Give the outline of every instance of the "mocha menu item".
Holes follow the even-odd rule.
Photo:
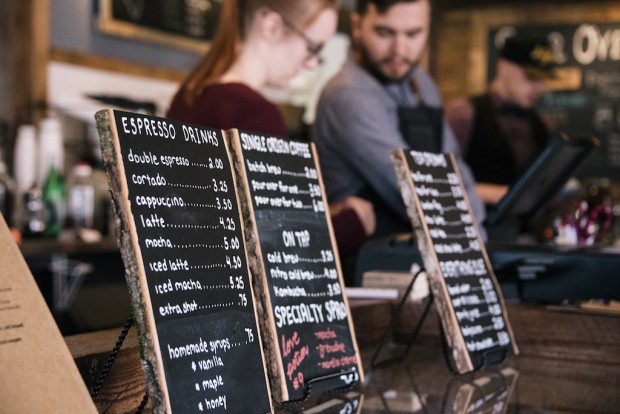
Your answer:
[[[239,131],[230,131],[231,146],[236,153],[238,178],[245,191],[240,194],[247,223],[247,244],[253,259],[250,264],[258,297],[263,305],[261,321],[265,350],[269,355],[272,392],[276,401],[297,400],[312,392],[322,389],[345,388],[353,385],[360,380],[362,373],[358,351],[347,301],[343,291],[343,283],[331,225],[327,215],[326,202],[315,150],[313,144]]]
[[[247,264],[243,228],[227,144],[222,131],[126,112],[106,110],[96,114],[104,161],[109,177],[117,221],[117,228],[142,349],[143,365],[155,413],[261,413],[272,412],[254,300]]]
[[[458,371],[462,373],[479,369],[484,366],[502,361],[508,355],[518,353],[513,334],[507,318],[504,301],[478,230],[453,156],[444,154],[399,150],[392,154],[403,197],[414,229],[434,297],[437,302],[447,342],[452,351],[452,358]]]

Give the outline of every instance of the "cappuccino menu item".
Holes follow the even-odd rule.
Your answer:
[[[106,110],[96,114],[104,162],[108,173],[116,215],[117,228],[142,349],[144,367],[150,399],[156,413],[265,413],[273,411],[267,381],[254,300],[250,282],[242,224],[228,149],[222,131],[126,112]]]
[[[234,150],[239,187],[245,190],[239,194],[244,209],[247,243],[253,259],[250,264],[257,294],[263,306],[264,315],[261,320],[265,351],[269,355],[272,393],[277,401],[297,400],[316,390],[350,387],[360,380],[362,372],[348,305],[344,292],[338,256],[333,240],[331,224],[328,218],[325,198],[315,150],[312,144],[239,131],[230,131],[231,146]]]
[[[518,353],[513,334],[507,318],[504,302],[469,205],[459,172],[453,156],[444,154],[399,150],[392,155],[404,200],[413,226],[432,290],[438,305],[444,331],[456,368],[460,373],[476,370],[486,365],[500,362],[508,355]]]

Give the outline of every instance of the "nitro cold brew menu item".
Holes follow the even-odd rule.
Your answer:
[[[454,158],[450,155],[401,150],[393,154],[404,200],[413,223],[418,243],[442,319],[447,339],[453,351],[453,358],[459,372],[467,372],[477,369],[486,364],[497,362],[509,354],[517,353],[513,335],[507,319],[502,297],[467,199]]]
[[[246,258],[241,220],[226,142],[221,131],[121,111],[100,111],[96,116],[102,143],[102,153],[110,179],[117,215],[120,220],[121,246],[146,362],[150,365],[146,370],[150,393],[157,412],[190,413],[259,413],[272,412]]]
[[[245,194],[240,196],[247,209],[246,215],[253,218],[253,226],[246,230],[247,245],[255,247],[256,263],[251,263],[255,283],[259,288],[267,316],[263,326],[263,336],[267,343],[265,350],[272,364],[272,390],[275,399],[280,401],[300,399],[313,389],[347,387],[359,380],[361,373],[359,356],[346,300],[343,294],[343,286],[337,254],[333,243],[332,232],[327,216],[316,156],[312,144],[242,132],[233,131],[230,136],[238,162],[237,175],[247,188]]]

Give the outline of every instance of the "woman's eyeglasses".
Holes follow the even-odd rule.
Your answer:
[[[285,26],[289,29],[294,33],[299,36],[304,40],[308,54],[308,58],[316,58],[320,61],[319,55],[322,50],[324,46],[324,42],[316,42],[309,38],[306,34],[290,21],[282,15],[282,20]]]

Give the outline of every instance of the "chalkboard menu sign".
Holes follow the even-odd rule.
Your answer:
[[[210,412],[265,413],[272,410],[246,256],[243,229],[227,143],[221,131],[125,112],[105,110],[96,114],[103,155],[112,191],[122,252],[141,341],[148,388],[155,412],[194,413]]]
[[[467,199],[454,157],[450,155],[401,150],[395,152],[393,156],[402,194],[410,216],[434,296],[437,303],[447,341],[457,370],[462,373],[478,369],[483,366],[501,361],[508,355],[518,353],[498,284],[492,269]]]
[[[488,42],[488,80],[493,79],[498,54],[497,49],[506,37],[517,32],[547,38],[553,49],[558,62],[557,79],[550,82],[550,90],[542,96],[537,106],[542,115],[549,120],[553,126],[571,136],[593,136],[601,141],[601,146],[592,152],[577,174],[579,178],[605,177],[620,182],[620,48],[618,41],[620,37],[620,22],[597,23],[593,22],[582,22],[577,24],[565,24],[514,26],[496,28],[489,31]]]
[[[344,388],[353,385],[361,378],[362,372],[347,301],[344,292],[338,256],[333,240],[331,224],[326,215],[326,203],[317,158],[313,144],[244,132],[233,131],[231,135],[232,146],[236,154],[239,181],[246,183],[244,193],[240,195],[247,219],[247,244],[255,258],[250,264],[256,286],[264,307],[265,318],[261,319],[266,352],[272,364],[272,393],[277,401],[299,400],[309,392],[323,388]]]

